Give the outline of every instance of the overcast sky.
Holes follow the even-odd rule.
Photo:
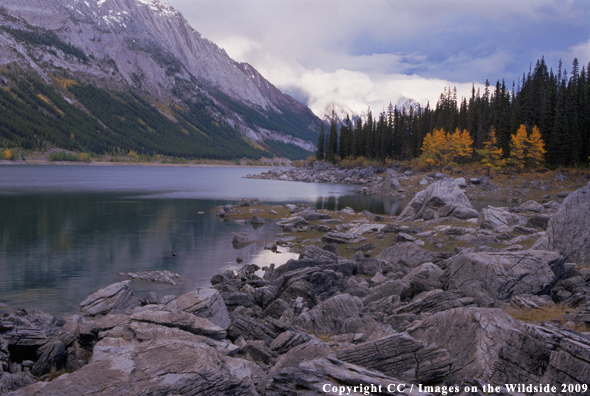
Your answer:
[[[493,86],[497,80],[504,79],[509,87],[543,55],[555,72],[560,58],[568,72],[575,56],[583,66],[590,62],[590,0],[357,0],[164,0],[182,12],[194,29],[223,48],[235,60],[249,63],[278,88],[305,103],[318,115],[330,103],[337,102],[358,113],[370,107],[378,113],[390,102],[396,104],[401,97],[413,98],[425,105],[428,100],[433,107],[444,87],[456,86],[460,95],[468,96],[473,83],[481,86],[487,78]]]

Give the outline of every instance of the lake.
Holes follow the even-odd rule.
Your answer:
[[[263,168],[205,167],[10,165],[0,167],[0,301],[14,308],[37,309],[56,315],[76,313],[77,306],[88,294],[119,280],[115,273],[160,270],[167,270],[181,274],[182,281],[178,286],[156,285],[152,283],[133,281],[133,287],[140,298],[153,289],[160,296],[171,294],[178,295],[198,287],[208,287],[212,275],[250,263],[262,266],[272,263],[279,265],[298,255],[286,252],[276,254],[262,248],[264,244],[253,244],[237,251],[231,247],[232,232],[248,231],[261,234],[270,241],[278,230],[274,223],[268,223],[255,231],[250,225],[241,225],[215,217],[215,208],[247,197],[278,204],[308,202],[319,208],[338,209],[349,206],[358,211],[366,209],[374,213],[399,214],[406,202],[391,198],[354,195],[352,186],[333,184],[317,184],[249,179],[243,178],[246,174],[267,171]],[[238,266],[236,257],[240,257],[245,261]]]

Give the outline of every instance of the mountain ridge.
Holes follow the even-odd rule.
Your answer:
[[[232,128],[252,146],[258,146],[272,154],[284,154],[276,149],[278,143],[292,145],[295,150],[314,151],[319,120],[307,107],[281,92],[250,65],[232,60],[225,51],[193,29],[179,12],[169,5],[159,0],[148,1],[142,0],[5,0],[0,11],[0,65],[15,64],[24,69],[30,69],[49,85],[56,85],[52,75],[67,72],[68,78],[82,84],[95,85],[103,89],[123,91],[131,89],[158,103],[157,109],[171,120],[175,120],[174,111],[163,111],[162,107],[179,108],[186,112],[197,103],[213,123],[222,123]]]

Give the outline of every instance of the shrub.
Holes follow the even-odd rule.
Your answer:
[[[57,152],[52,152],[49,156],[49,161],[77,161],[79,160],[78,155],[73,154],[65,152],[66,151],[55,151]]]

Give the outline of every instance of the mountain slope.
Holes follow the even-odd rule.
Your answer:
[[[232,146],[222,157],[247,155],[254,156],[290,153],[294,156],[304,156],[314,149],[318,120],[307,107],[281,92],[264,78],[250,65],[233,61],[224,51],[192,29],[181,14],[165,3],[155,0],[3,0],[0,10],[0,86],[4,86],[3,101],[13,98],[12,108],[32,105],[20,96],[27,96],[35,103],[28,116],[47,119],[40,124],[54,123],[54,138],[47,140],[32,136],[25,130],[15,131],[14,121],[6,121],[6,112],[0,112],[2,144],[10,144],[17,136],[31,144],[64,145],[58,141],[69,138],[66,116],[76,111],[62,109],[71,105],[87,116],[84,124],[96,123],[104,142],[98,145],[123,151],[127,149],[155,152],[167,136],[150,137],[150,129],[161,135],[179,129],[184,135],[182,139],[171,137],[175,145],[194,145],[202,147],[183,148],[177,155],[204,155],[203,145],[223,151],[223,144]],[[37,100],[40,90],[51,91],[66,101],[58,106],[55,101]],[[119,103],[128,103],[136,112],[128,118],[120,111],[132,111]],[[113,109],[118,109],[119,123],[108,121]],[[88,148],[91,138],[78,142],[79,149]],[[21,81],[27,81],[31,92],[27,93]],[[133,123],[145,126],[145,134]],[[101,101],[91,100],[93,95],[102,97]],[[153,120],[157,125],[146,124],[146,119]],[[120,145],[107,140],[111,135]],[[52,113],[47,107],[60,109]],[[155,111],[153,117],[145,116]]]

